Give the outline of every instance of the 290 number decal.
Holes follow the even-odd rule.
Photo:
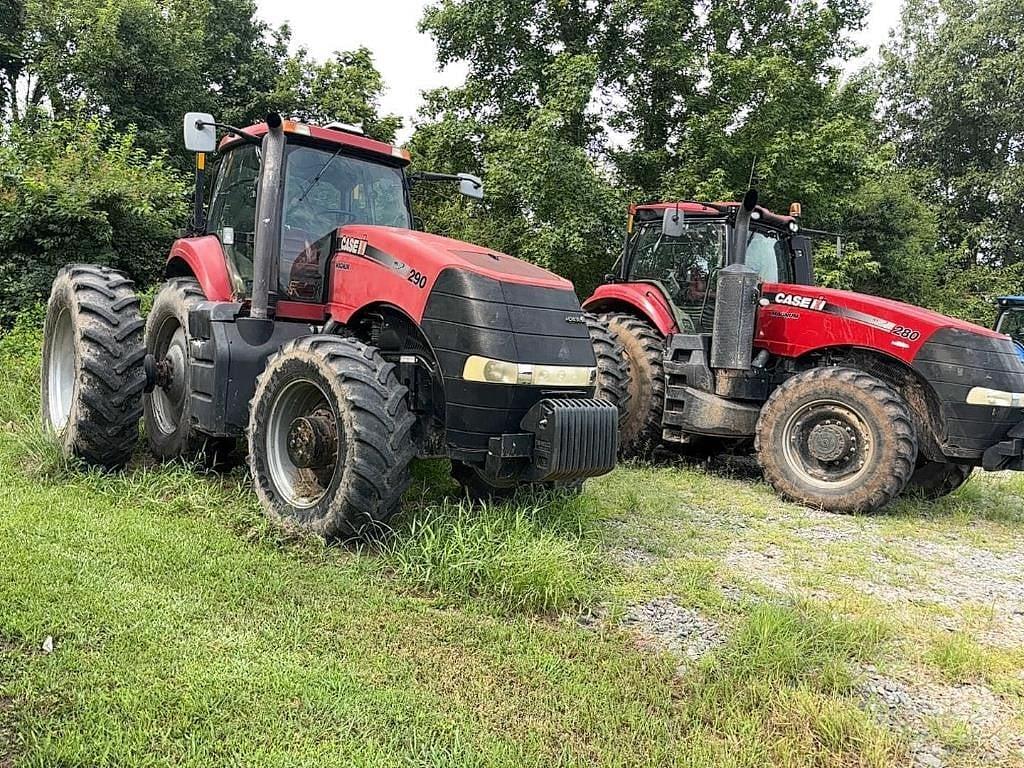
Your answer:
[[[428,280],[424,274],[416,270],[411,270],[407,280],[421,289],[426,287]]]
[[[917,341],[920,337],[920,332],[904,326],[895,325],[891,331],[892,334],[911,341]]]

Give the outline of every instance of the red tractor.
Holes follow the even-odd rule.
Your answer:
[[[399,507],[414,457],[450,457],[455,477],[475,494],[502,494],[522,484],[578,486],[584,478],[611,471],[616,460],[618,411],[607,400],[595,399],[595,383],[612,399],[624,381],[620,353],[611,335],[583,314],[571,283],[536,266],[482,247],[413,230],[409,196],[411,183],[451,179],[471,198],[483,195],[479,179],[468,175],[406,174],[410,154],[344,126],[318,127],[271,117],[245,130],[217,124],[210,115],[191,113],[185,119],[186,146],[198,155],[192,232],[172,245],[165,278],[144,326],[131,281],[113,269],[71,264],[54,281],[46,318],[42,376],[43,416],[68,452],[105,467],[121,467],[130,459],[142,415],[149,446],[158,458],[171,459],[224,450],[244,435],[248,441],[249,465],[258,496],[272,519],[329,537],[353,537],[383,524]],[[216,148],[221,156],[208,211],[202,199],[206,153]],[[226,132],[218,148],[215,129]]]
[[[642,453],[661,443],[702,451],[753,451],[770,483],[787,498],[834,511],[875,511],[909,488],[934,499],[962,486],[976,465],[988,470],[1024,469],[1024,366],[1009,336],[895,300],[814,286],[810,239],[795,216],[779,216],[759,206],[753,189],[740,204],[664,203],[631,207],[626,244],[616,272],[584,302],[584,309],[601,314],[622,343],[628,359],[630,400],[623,423],[621,444],[626,453]]]

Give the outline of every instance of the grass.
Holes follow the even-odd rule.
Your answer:
[[[127,472],[106,476],[67,461],[37,425],[38,317],[0,338],[0,363],[10,375],[0,384],[0,697],[1,766],[330,765],[882,766],[907,763],[907,739],[876,721],[859,704],[856,670],[863,665],[920,663],[952,679],[1010,680],[1022,659],[979,646],[942,644],[933,632],[916,655],[904,649],[913,632],[882,603],[832,583],[837,575],[872,576],[872,561],[857,540],[820,546],[799,536],[817,520],[745,475],[683,466],[628,466],[594,482],[582,496],[521,497],[505,504],[471,506],[460,499],[443,462],[421,463],[392,536],[372,545],[344,547],[284,536],[266,522],[242,472],[219,475],[139,457]],[[715,620],[726,640],[695,664],[641,646],[614,622],[625,606],[664,595]],[[897,543],[914,524],[927,536],[944,536],[957,525],[993,535],[1015,523],[1012,513],[999,513],[1002,487],[979,486],[979,512],[924,513],[915,519],[907,506],[882,521],[888,563],[916,562]],[[734,572],[723,560],[736,547],[784,552],[771,567],[798,573],[792,581],[837,590],[832,601],[736,587],[757,574]],[[618,553],[628,549],[650,553],[650,562],[621,566]],[[608,617],[595,631],[582,628],[575,617],[593,613]],[[959,743],[957,722],[941,722],[942,739]],[[855,531],[869,523],[842,518]]]

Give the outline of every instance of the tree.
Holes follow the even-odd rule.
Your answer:
[[[321,124],[333,121],[360,124],[367,135],[382,141],[393,142],[402,122],[400,117],[393,115],[381,116],[378,112],[379,98],[384,89],[383,79],[374,64],[371,52],[365,46],[349,52],[335,52],[332,58],[322,63],[311,60],[306,49],[301,48],[285,62],[270,100],[276,104],[277,108],[300,119]]]
[[[6,325],[18,312],[45,298],[56,269],[70,261],[108,264],[125,270],[144,286],[158,279],[168,245],[185,215],[185,185],[162,157],[150,158],[136,146],[134,133],[117,133],[108,122],[94,119],[43,121],[31,129],[18,125],[3,133],[0,145],[0,251],[5,255],[0,267],[0,325]]]
[[[999,268],[1024,261],[1024,108],[1024,81],[1020,75],[1024,62],[1024,7],[1010,0],[905,0],[901,22],[883,56],[884,94],[883,107],[889,135],[899,148],[899,162],[917,180],[919,191],[939,209],[939,236],[941,248],[955,255],[950,266],[957,270],[979,265]]]

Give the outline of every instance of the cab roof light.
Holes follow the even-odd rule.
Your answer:
[[[795,201],[790,204],[789,214],[791,217],[798,218],[802,215],[802,206],[800,202]]]

